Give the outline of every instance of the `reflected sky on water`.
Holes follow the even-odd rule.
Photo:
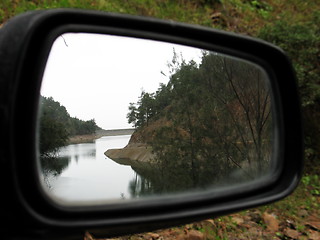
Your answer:
[[[68,165],[61,174],[55,177],[51,176],[48,181],[49,191],[54,197],[67,202],[78,201],[105,200],[126,198],[130,198],[129,193],[129,182],[135,178],[135,173],[130,166],[119,165],[105,156],[104,153],[107,149],[122,148],[127,144],[130,138],[130,135],[125,135],[123,136],[109,136],[98,139],[93,143],[72,144],[61,149],[59,155],[62,159],[66,157],[70,160]]]

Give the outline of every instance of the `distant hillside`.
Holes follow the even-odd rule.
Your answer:
[[[129,135],[134,134],[132,133],[136,130],[133,128],[130,128],[126,129],[114,129],[106,130],[102,129],[96,130],[95,134],[98,136],[112,136],[125,135]]]
[[[40,121],[39,125],[40,131],[40,153],[43,155],[54,152],[60,147],[66,145],[68,142],[70,137],[78,135],[95,134],[96,130],[102,129],[98,126],[97,126],[94,119],[86,121],[81,120],[75,117],[71,117],[66,108],[57,101],[56,101],[51,97],[46,97],[40,96]]]

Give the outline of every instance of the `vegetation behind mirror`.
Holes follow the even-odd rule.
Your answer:
[[[270,173],[272,156],[273,128],[271,109],[271,102],[267,76],[263,70],[254,64],[235,58],[217,53],[168,43],[105,35],[83,34],[64,34],[54,43],[46,68],[41,93],[39,124],[40,137],[39,142],[41,169],[44,188],[52,197],[69,204],[77,202],[88,204],[92,201],[103,201],[204,190],[235,185],[256,180]]]

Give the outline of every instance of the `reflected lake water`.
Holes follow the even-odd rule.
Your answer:
[[[131,135],[123,135],[121,136],[108,136],[97,139],[94,143],[86,143],[69,145],[60,149],[59,154],[59,158],[55,161],[67,161],[65,165],[58,174],[47,173],[45,177],[45,183],[51,195],[66,202],[79,201],[93,201],[130,198],[130,182],[135,181],[137,175],[133,169],[129,166],[118,164],[104,155],[105,150],[116,148],[122,148],[127,145]]]

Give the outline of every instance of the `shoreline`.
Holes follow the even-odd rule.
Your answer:
[[[136,129],[113,129],[111,130],[97,130],[95,134],[89,134],[81,135],[71,136],[68,141],[68,144],[74,144],[87,143],[91,143],[95,141],[97,139],[106,136],[115,136],[128,135],[132,135],[135,130]]]
[[[120,149],[109,149],[104,153],[107,157],[116,162],[123,165],[128,165],[133,166],[143,164],[147,164],[145,163],[151,164],[155,161],[155,156],[152,151],[152,147],[146,144],[140,143],[131,144],[133,143],[129,144],[125,147]]]

